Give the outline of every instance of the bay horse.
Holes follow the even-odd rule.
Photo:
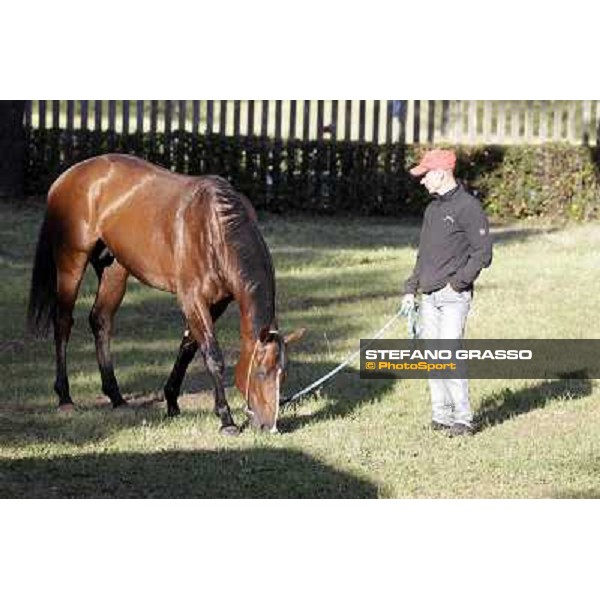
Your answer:
[[[46,213],[40,230],[33,269],[27,321],[32,332],[43,337],[53,324],[56,356],[56,378],[54,387],[61,411],[72,408],[66,362],[67,345],[73,323],[72,312],[86,267],[91,263],[98,277],[98,289],[89,320],[94,337],[103,391],[115,408],[125,405],[114,372],[110,351],[113,318],[125,294],[127,277],[131,274],[146,285],[175,294],[187,323],[176,361],[164,388],[168,416],[180,414],[177,398],[187,368],[198,348],[214,384],[215,411],[221,422],[221,433],[233,435],[238,433],[224,392],[224,360],[215,335],[215,322],[234,299],[240,307],[240,356],[235,369],[235,385],[246,400],[246,409],[254,426],[276,432],[281,384],[286,374],[287,344],[302,337],[303,329],[286,336],[279,331],[275,313],[275,276],[270,252],[258,228],[256,214],[249,200],[219,176],[182,176],[129,155],[107,154],[77,163],[58,178],[49,189]]]

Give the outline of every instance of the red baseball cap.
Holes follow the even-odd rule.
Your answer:
[[[456,156],[455,152],[451,150],[433,149],[425,153],[418,164],[409,171],[412,176],[419,176],[423,175],[429,171],[438,169],[445,170],[454,170],[456,163]]]

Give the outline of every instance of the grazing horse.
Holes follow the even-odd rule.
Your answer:
[[[175,294],[188,323],[177,358],[164,389],[168,416],[180,414],[177,399],[187,367],[199,348],[214,383],[215,407],[224,434],[238,434],[224,391],[224,361],[215,335],[214,324],[233,299],[240,305],[241,354],[235,369],[235,384],[245,398],[251,422],[263,430],[276,431],[281,384],[286,372],[286,345],[302,336],[304,329],[285,336],[280,333],[275,314],[275,279],[271,256],[256,223],[256,215],[249,201],[225,180],[216,176],[191,177],[173,173],[129,155],[108,154],[80,162],[62,174],[49,189],[47,211],[40,231],[33,270],[28,315],[30,330],[45,336],[53,323],[56,355],[56,378],[54,387],[62,410],[72,408],[66,364],[67,345],[73,322],[72,311],[86,267],[91,263],[98,277],[98,290],[89,320],[94,337],[103,390],[116,408],[125,404],[113,370],[110,347],[113,318],[122,301],[130,273],[144,284]]]

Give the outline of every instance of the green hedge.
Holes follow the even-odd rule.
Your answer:
[[[495,169],[481,175],[476,182],[490,213],[504,217],[513,217],[548,216],[579,220],[585,220],[598,217],[600,205],[599,164],[596,152],[586,147],[575,147],[564,145],[555,145],[515,147],[506,148],[502,163]]]
[[[44,194],[55,178],[69,166],[88,157],[108,152],[127,152],[182,173],[193,174],[219,174],[228,178],[249,197],[257,208],[275,212],[298,211],[325,214],[348,212],[354,214],[400,214],[406,212],[419,212],[421,207],[416,203],[408,204],[402,200],[410,196],[406,186],[411,184],[405,172],[404,148],[397,145],[381,146],[365,143],[339,142],[334,145],[328,142],[278,141],[261,137],[229,137],[216,134],[203,136],[178,131],[158,134],[123,134],[87,131],[67,132],[60,130],[29,130],[26,187],[29,194]]]
[[[380,145],[356,142],[279,141],[261,137],[229,137],[216,134],[201,136],[179,131],[157,134],[118,134],[111,132],[44,130],[28,130],[27,138],[26,191],[31,194],[44,194],[55,178],[69,166],[88,157],[108,152],[131,153],[176,171],[189,174],[215,173],[226,177],[249,197],[257,208],[274,212],[307,212],[312,214],[401,215],[420,214],[428,199],[425,190],[407,172],[417,161],[427,146]],[[456,148],[458,156],[457,175],[484,203],[489,213],[502,217],[554,216],[576,219],[597,218],[600,199],[598,177],[598,157],[588,148],[563,145],[506,147],[494,146]]]

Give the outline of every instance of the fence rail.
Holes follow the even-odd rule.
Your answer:
[[[489,144],[507,145],[563,142],[575,145],[600,145],[600,100],[565,101],[551,100],[508,101],[452,100],[214,100],[203,101],[173,100],[156,101],[134,100],[33,100],[26,103],[25,125],[33,129],[112,131],[118,133],[166,133],[177,130],[198,134],[218,134],[232,136],[264,136],[279,140],[330,141],[364,141],[378,144],[401,143],[449,143],[466,145]]]

